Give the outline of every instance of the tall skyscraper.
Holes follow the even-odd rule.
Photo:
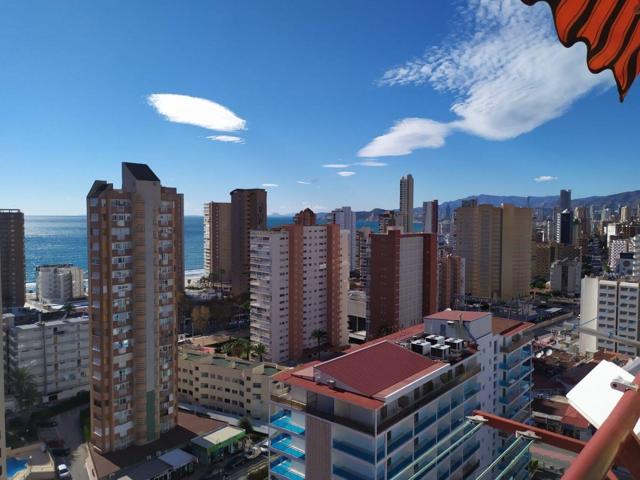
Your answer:
[[[231,272],[232,268],[231,259],[231,203],[210,202],[204,204],[204,268],[206,277],[213,274],[217,281],[227,283],[231,281]]]
[[[250,269],[249,262],[250,231],[255,230],[267,230],[267,192],[263,189],[236,189],[231,192],[231,236],[232,246],[231,253],[232,263],[231,270],[232,292],[236,297],[249,293],[249,273]]]
[[[557,230],[556,231],[556,241],[561,244],[568,245],[572,244],[572,233],[573,227],[572,215],[569,210],[565,210],[557,214],[556,221]]]
[[[500,207],[473,204],[456,209],[456,254],[465,259],[465,272],[466,292],[474,296],[488,298],[493,297],[508,300],[528,294],[531,277],[531,247],[532,213],[531,209],[521,208],[506,204]]]
[[[340,208],[339,208],[332,211],[329,216],[329,222],[335,224],[339,225],[341,230],[345,230],[349,231],[349,253],[350,269],[355,271],[356,267],[355,257],[356,259],[356,214],[351,209],[351,207],[345,206]]]
[[[357,230],[356,235],[356,270],[360,275],[361,283],[364,289],[366,290],[369,279],[369,268],[371,252],[371,236],[372,232],[370,228],[364,227]]]
[[[414,181],[411,174],[402,177],[400,181],[400,214],[404,216],[403,221],[404,232],[409,233],[413,232],[413,218],[414,196]]]
[[[628,206],[626,205],[625,205],[620,208],[620,221],[623,222],[627,222],[631,220],[630,210]]]
[[[424,222],[423,231],[425,233],[431,233],[438,234],[438,225],[439,221],[438,216],[438,199],[430,201],[423,202],[423,218]]]
[[[251,312],[251,341],[266,346],[265,358],[275,362],[301,359],[304,355],[325,344],[332,348],[337,348],[348,344],[347,294],[349,286],[348,233],[334,224],[316,226],[286,225],[277,230],[251,232]],[[322,337],[317,336],[320,331],[325,333]]]
[[[20,210],[14,209],[0,209],[0,256],[3,267],[0,274],[3,287],[2,296],[2,301],[4,308],[17,307],[23,307],[25,302],[25,278],[24,215]]]
[[[456,301],[465,294],[465,259],[440,249],[438,257],[438,311],[456,307]]]
[[[146,164],[122,163],[122,189],[114,189],[113,184],[102,181],[95,181],[87,197],[87,218],[89,273],[89,305],[91,340],[90,360],[91,380],[91,443],[103,453],[152,442],[177,424],[177,341],[176,326],[179,307],[177,299],[184,283],[183,242],[183,197],[176,189],[162,186],[160,180]]]
[[[386,211],[378,216],[378,233],[386,233],[389,227],[401,227],[404,231],[404,215],[394,211]]]
[[[4,333],[5,328],[0,328],[0,407],[0,480],[6,480],[7,476],[6,461],[6,439],[5,416],[4,380],[4,371],[5,373],[4,362],[5,357],[4,348],[5,344]],[[0,275],[0,318],[2,317],[3,305],[2,301],[3,297],[2,292],[2,278]],[[2,271],[2,258],[0,255],[0,271]]]
[[[566,210],[571,210],[571,190],[569,189],[562,189],[560,192],[560,211],[562,212]]]
[[[370,281],[368,287],[369,320],[368,335],[372,337],[409,327],[420,323],[423,317],[436,311],[437,307],[437,236],[433,234],[406,234],[395,228],[388,230],[386,234],[372,234],[371,239]]]

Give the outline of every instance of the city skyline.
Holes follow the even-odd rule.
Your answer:
[[[233,188],[268,188],[270,213],[292,213],[307,207],[320,212],[350,204],[355,211],[396,205],[398,192],[394,180],[409,171],[419,180],[414,194],[417,204],[432,197],[445,201],[481,193],[539,195],[555,194],[560,188],[572,188],[575,198],[634,189],[640,177],[633,167],[634,155],[630,142],[619,142],[632,126],[639,101],[632,90],[623,104],[611,100],[616,94],[610,71],[593,76],[584,68],[584,45],[566,49],[556,42],[547,5],[528,7],[515,0],[505,2],[500,17],[482,2],[462,2],[450,7],[412,2],[401,7],[385,2],[372,7],[361,2],[318,7],[292,4],[277,8],[254,3],[250,10],[234,5],[193,4],[189,11],[171,6],[151,9],[143,2],[127,8],[124,23],[119,8],[91,5],[30,8],[17,4],[9,5],[0,25],[6,39],[0,48],[8,67],[0,86],[13,94],[5,100],[0,122],[4,187],[0,199],[5,208],[21,208],[27,215],[82,214],[84,198],[83,186],[95,178],[114,178],[123,160],[150,163],[162,178],[185,193],[185,214],[200,214],[203,202],[224,200]],[[501,57],[492,71],[461,58],[488,58],[491,44],[512,51],[527,41],[540,47]],[[62,189],[60,197],[43,204],[37,194],[53,184]],[[454,38],[454,24],[475,23],[477,30]],[[516,77],[527,83],[529,100],[505,80]],[[632,173],[624,176],[600,167],[605,159]],[[576,73],[573,85],[560,79],[567,71]],[[468,40],[473,32],[483,40],[474,46]],[[450,61],[452,72],[443,72],[438,65]],[[524,38],[513,43],[514,29]],[[25,172],[38,172],[22,183]],[[369,194],[376,191],[375,206]]]

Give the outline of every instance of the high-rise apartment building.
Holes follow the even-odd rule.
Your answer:
[[[633,275],[640,278],[640,235],[634,235],[630,240],[630,246],[629,251],[633,253],[633,265],[632,269]]]
[[[566,245],[571,245],[573,237],[573,224],[572,213],[568,210],[564,210],[556,215],[556,242]]]
[[[25,251],[24,228],[24,214],[18,209],[0,209],[0,256],[2,267],[0,274],[3,287],[2,296],[2,303],[4,308],[23,307],[25,302]]]
[[[582,279],[581,306],[581,325],[594,329],[606,336],[612,336],[636,341],[640,340],[640,283],[636,280],[617,279],[613,280],[595,277]],[[613,338],[606,338],[598,337],[596,341],[597,348],[618,352],[635,357],[640,353],[637,347],[618,342]]]
[[[274,362],[283,362],[300,359],[307,354],[327,344],[329,348],[336,349],[348,344],[347,294],[349,286],[348,232],[333,224],[316,226],[286,225],[277,230],[265,231],[252,231],[250,244],[251,286],[250,297],[251,341],[266,346],[265,358]],[[324,336],[318,336],[318,332],[324,332]]]
[[[392,331],[397,331],[421,323],[424,316],[437,311],[437,235],[424,233],[408,234],[396,228],[388,230],[386,234],[372,234],[371,239],[371,254],[368,290],[368,302],[369,322],[367,333],[369,337],[376,337]]]
[[[365,290],[370,274],[371,240],[371,229],[367,227],[363,227],[356,231],[356,270],[360,275],[361,282]]]
[[[231,192],[231,238],[232,246],[231,253],[232,265],[231,270],[232,292],[236,297],[249,293],[250,257],[249,253],[250,243],[250,231],[255,230],[267,230],[267,192],[263,189],[236,189]]]
[[[623,222],[627,222],[631,220],[630,210],[629,206],[625,205],[620,208],[620,221]]]
[[[423,202],[423,222],[424,220],[423,231],[425,233],[432,233],[437,234],[439,221],[438,216],[438,200],[429,201]]]
[[[560,211],[562,212],[566,210],[571,210],[571,190],[569,189],[562,189],[560,192]]]
[[[84,297],[84,275],[83,270],[79,267],[68,264],[61,264],[57,265],[41,265],[37,267],[37,275],[36,290],[39,301],[48,304],[63,304],[72,300]]]
[[[400,181],[400,214],[403,215],[403,222],[404,232],[409,233],[413,232],[413,219],[414,197],[414,180],[411,174],[402,177]]]
[[[386,211],[378,216],[378,233],[386,233],[390,227],[401,227],[404,231],[404,214],[394,211]]]
[[[6,459],[6,440],[5,415],[4,380],[5,369],[4,366],[5,356],[4,347],[5,343],[4,334],[4,328],[0,328],[0,405],[3,405],[0,409],[0,480],[6,480],[7,476]],[[0,275],[0,320],[2,317],[3,306],[2,283],[2,278]],[[2,269],[2,258],[0,255],[0,272]]]
[[[270,446],[269,466],[271,478],[302,479],[372,479],[383,480],[415,478],[453,480],[474,478],[491,463],[514,437],[502,438],[498,432],[468,420],[475,410],[482,410],[524,423],[531,415],[532,344],[523,335],[533,324],[493,317],[490,313],[446,311],[428,317],[421,324],[351,349],[343,355],[331,360],[303,365],[277,374],[275,378],[289,386],[287,394],[274,393],[271,397]],[[529,478],[527,455],[519,455],[510,471],[517,480]]]
[[[32,374],[37,390],[45,403],[75,396],[79,391],[89,391],[89,319],[85,317],[78,317],[51,321],[14,325],[7,328],[8,362],[8,372],[25,369]]]
[[[204,203],[204,264],[205,276],[209,277],[212,273],[216,282],[229,283],[231,280],[231,273],[232,269],[231,258],[231,203],[212,202]]]
[[[557,291],[566,296],[575,296],[580,294],[582,263],[580,258],[566,258],[554,261],[551,265],[550,270],[550,283],[552,291]]]
[[[183,246],[183,196],[173,188],[165,187],[146,164],[122,163],[122,189],[114,189],[113,185],[104,181],[95,181],[87,197],[87,216],[89,276],[91,403],[91,443],[102,453],[151,442],[176,425],[177,413],[177,341],[178,293],[183,291],[184,277]]]
[[[316,225],[317,218],[315,213],[309,208],[306,208],[295,214],[293,221],[297,225],[312,226]],[[336,222],[331,222],[334,223]]]
[[[349,232],[349,252],[350,270],[356,270],[356,213],[351,210],[351,207],[345,206],[334,210],[329,215],[329,223],[331,223],[339,225],[341,230],[345,230]]]
[[[438,257],[438,310],[444,310],[448,308],[455,308],[457,304],[457,300],[464,296],[465,292],[465,259],[440,249]]]
[[[531,247],[532,213],[531,209],[517,207],[507,204],[498,207],[473,204],[456,209],[456,254],[464,258],[466,270],[465,277],[467,293],[477,297],[495,297],[504,300],[509,300],[528,294],[531,277]]]

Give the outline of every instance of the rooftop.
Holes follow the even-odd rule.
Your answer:
[[[137,163],[123,162],[123,167],[128,169],[131,173],[137,180],[146,181],[151,181],[160,182],[160,180],[150,168],[148,165],[144,164]]]
[[[458,321],[471,322],[485,317],[492,314],[489,312],[463,311],[450,310],[446,310],[425,317],[426,319],[437,320]]]
[[[347,389],[371,397],[377,398],[382,397],[420,377],[425,375],[442,366],[442,362],[432,360],[397,345],[388,341],[384,341],[366,347],[318,365],[314,368],[333,378]]]
[[[192,439],[201,435],[226,427],[227,423],[178,411],[178,425],[173,429],[161,435],[158,440],[142,446],[131,446],[119,451],[102,454],[94,448],[89,448],[98,479],[106,477],[123,469],[135,466],[146,460],[150,456],[154,456],[159,452],[163,452],[184,446]]]
[[[534,326],[533,323],[493,316],[492,319],[492,331],[494,335],[511,336],[520,333]]]

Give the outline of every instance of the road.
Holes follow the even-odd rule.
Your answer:
[[[208,476],[209,480],[246,480],[250,472],[257,469],[263,465],[267,465],[268,460],[266,455],[262,454],[252,460],[248,460],[232,472],[227,474],[227,476],[223,476],[223,473],[221,472],[216,476]]]
[[[45,442],[53,440],[64,441],[64,445],[72,451],[68,457],[55,457],[56,464],[64,463],[69,467],[73,480],[89,480],[89,476],[86,470],[85,463],[88,452],[87,445],[83,442],[79,414],[87,406],[81,406],[51,418],[57,422],[56,426],[52,428],[43,428],[39,430],[39,437]]]

